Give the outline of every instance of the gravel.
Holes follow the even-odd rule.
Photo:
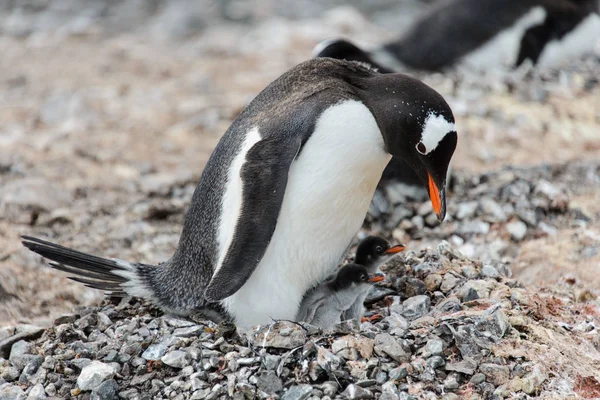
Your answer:
[[[518,282],[498,273],[495,267],[469,259],[443,241],[436,250],[408,252],[387,269],[387,279],[381,284],[393,292],[369,305],[369,309],[385,316],[380,322],[342,323],[327,332],[303,323],[280,321],[244,332],[227,323],[192,321],[167,315],[157,317],[155,309],[134,299],[117,305],[106,301],[103,306],[83,309],[79,317],[62,317],[38,339],[13,342],[8,359],[0,359],[0,395],[4,398],[32,398],[80,396],[88,394],[94,399],[133,399],[142,396],[171,398],[270,397],[289,399],[329,398],[382,399],[456,397],[467,390],[480,397],[513,395],[519,397],[541,393],[562,393],[577,391],[576,376],[587,368],[593,372],[598,351],[589,347],[589,341],[598,331],[600,321],[589,313],[598,311],[598,302],[593,300],[579,306],[589,310],[584,314],[566,306],[571,300],[563,286],[559,308],[556,297],[541,298],[527,292]],[[435,290],[405,298],[404,288],[393,283],[399,275],[416,280],[429,272],[439,275],[441,282],[454,281],[445,293]],[[550,357],[533,350],[550,345],[557,353]],[[101,315],[110,316],[111,324],[107,325]],[[497,274],[483,273],[492,267]],[[571,330],[565,331],[566,321]]]

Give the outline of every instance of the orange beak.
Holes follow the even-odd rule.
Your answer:
[[[401,252],[405,250],[405,246],[401,244],[394,246],[385,251],[384,254],[395,254]]]
[[[442,190],[439,190],[432,177],[429,173],[428,176],[428,184],[429,194],[433,209],[436,214],[438,218],[438,221],[442,222],[445,216],[446,211],[445,202],[445,191],[443,187]]]
[[[368,281],[374,283],[382,281],[385,279],[385,275],[380,273],[376,273],[378,274],[370,274],[369,277]]]

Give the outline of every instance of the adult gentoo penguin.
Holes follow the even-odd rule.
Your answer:
[[[381,281],[385,279],[385,275],[378,273],[368,273],[367,268],[361,265],[355,264],[347,264],[339,269],[338,273],[331,279],[324,282],[311,290],[305,295],[295,320],[299,322],[306,322],[324,329],[329,329],[335,324],[341,322],[343,313],[352,305],[361,294],[369,289],[373,283]]]
[[[115,293],[146,298],[168,312],[185,315],[217,309],[243,328],[277,319],[293,319],[305,292],[320,282],[337,266],[362,223],[382,172],[392,155],[405,159],[419,174],[429,191],[433,207],[440,221],[445,217],[445,180],[447,168],[457,143],[457,135],[452,111],[441,95],[423,83],[403,74],[380,74],[365,64],[331,59],[313,59],[300,64],[282,75],[261,92],[235,120],[216,146],[203,172],[188,209],[178,247],[171,258],[159,266],[96,257],[30,237],[24,237],[23,243],[31,250],[53,261],[53,267],[75,275],[74,279],[92,287]]]
[[[600,36],[600,21],[598,0],[448,0],[437,2],[419,18],[397,39],[370,51],[365,51],[347,40],[341,39],[327,40],[318,44],[313,51],[314,57],[326,57],[367,62],[385,72],[413,70],[437,71],[459,64],[482,69],[493,67],[515,67],[527,60],[542,67],[556,67],[568,60],[593,50]]]

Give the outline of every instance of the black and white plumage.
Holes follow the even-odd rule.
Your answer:
[[[28,248],[55,262],[54,267],[66,271],[89,286],[122,295],[127,294],[148,299],[168,312],[184,315],[220,309],[242,327],[268,323],[272,318],[293,320],[305,292],[324,279],[339,263],[361,225],[382,172],[393,154],[408,162],[428,189],[439,219],[445,216],[445,180],[447,168],[457,143],[457,135],[452,112],[442,96],[418,80],[401,74],[380,74],[364,64],[330,59],[313,59],[300,64],[281,76],[260,93],[235,120],[215,148],[203,172],[188,209],[178,247],[174,255],[159,267],[97,257],[28,237],[23,242]]]
[[[368,273],[366,266],[355,264],[347,264],[341,267],[335,276],[307,292],[301,304],[295,320],[299,322],[306,322],[324,329],[328,329],[337,323],[341,322],[343,313],[350,308],[359,296],[370,288],[373,283],[383,280],[385,276],[379,273]]]
[[[378,272],[383,265],[400,254],[406,247],[401,244],[393,246],[383,238],[375,236],[368,236],[360,241],[357,248],[354,263],[365,267],[370,274],[374,274]],[[357,319],[360,321],[364,314],[365,310],[364,303],[369,291],[372,287],[365,285],[359,293],[355,301],[342,313],[342,320]]]
[[[326,40],[318,44],[312,53],[317,57],[329,57],[366,62],[378,68],[385,73],[410,70],[437,71],[460,64],[479,69],[520,66],[526,59],[541,67],[557,67],[566,61],[592,51],[600,38],[600,20],[598,0],[448,0],[437,2],[419,18],[396,40],[367,52],[345,39]]]

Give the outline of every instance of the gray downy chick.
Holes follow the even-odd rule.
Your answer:
[[[379,273],[374,273],[370,274],[365,266],[354,264],[347,264],[341,268],[333,278],[324,282],[307,292],[301,304],[300,309],[296,317],[296,321],[303,321],[327,330],[337,323],[341,322],[342,313],[350,307],[361,293],[370,287],[373,283],[381,281],[385,278],[383,274]]]
[[[368,236],[360,242],[357,248],[355,260],[355,264],[364,265],[367,269],[368,273],[377,273],[380,267],[401,253],[406,248],[402,244],[391,246],[388,241],[380,237],[373,236]],[[355,301],[342,315],[343,320],[352,319],[356,319],[361,320],[365,311],[364,302],[372,285],[365,285],[359,293]]]

